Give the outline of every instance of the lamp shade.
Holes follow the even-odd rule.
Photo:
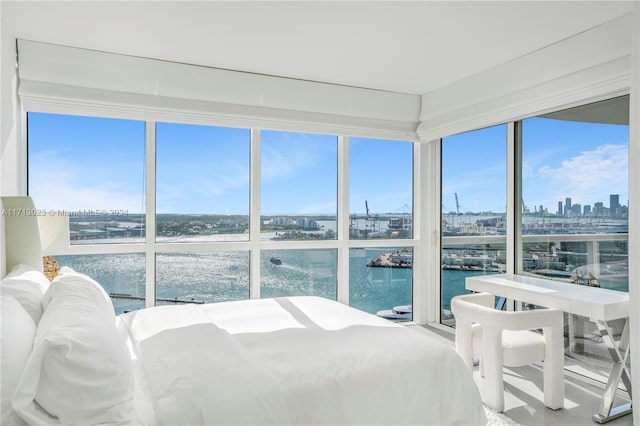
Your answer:
[[[70,244],[69,229],[69,217],[62,214],[47,214],[42,216],[38,216],[38,223],[40,231],[41,246],[43,255],[59,255],[68,253]]]

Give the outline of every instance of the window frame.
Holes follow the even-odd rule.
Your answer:
[[[315,133],[337,136],[337,237],[333,240],[305,241],[260,241],[260,133],[263,129],[259,127],[239,127],[250,130],[250,164],[249,241],[165,242],[156,242],[156,124],[167,120],[143,119],[118,115],[96,113],[91,116],[111,118],[136,119],[145,122],[145,216],[146,230],[144,242],[139,243],[70,245],[64,252],[51,254],[68,255],[141,253],[145,255],[145,307],[156,306],[156,254],[219,252],[220,251],[249,251],[249,299],[260,298],[261,273],[260,268],[260,255],[262,250],[281,249],[285,250],[302,249],[337,249],[337,255],[337,301],[349,305],[349,249],[354,248],[370,248],[394,246],[404,246],[413,248],[415,258],[420,254],[418,233],[421,218],[416,215],[416,200],[420,199],[420,189],[417,173],[422,144],[411,141],[401,141],[412,144],[412,171],[413,215],[414,233],[412,239],[349,240],[349,135],[334,135],[319,131]],[[424,302],[417,302],[416,295],[427,293],[418,285],[423,269],[416,260],[413,271],[413,306],[425,306]],[[74,115],[74,112],[39,111],[35,109],[24,113],[24,151],[28,152],[28,133],[27,118],[29,112],[38,112]],[[179,124],[191,124],[230,127],[224,123],[193,121],[186,119]],[[414,313],[414,322],[426,323],[424,314]],[[28,174],[28,159],[25,154],[26,165],[24,169],[25,181]],[[398,140],[376,135],[375,139],[386,139],[393,142]]]
[[[587,99],[567,105],[559,106],[542,112],[537,111],[517,119],[502,123],[495,123],[491,125],[507,124],[507,190],[506,229],[507,274],[522,274],[522,216],[518,200],[522,200],[522,134],[523,120],[541,115],[565,110],[628,95],[628,91]],[[455,329],[442,323],[439,314],[442,308],[441,297],[441,278],[439,274],[435,279],[435,287],[432,291],[435,300],[430,304],[433,312],[437,313],[437,318],[430,324],[436,328],[453,334]],[[434,170],[430,175],[437,183],[437,191],[442,187],[442,174]],[[439,246],[437,251],[433,254],[437,259],[438,263],[433,265],[439,272],[441,265],[441,250]],[[430,144],[440,146],[444,137]],[[515,303],[507,303],[507,309],[515,309]],[[434,227],[441,236],[440,225],[435,223]],[[441,152],[438,152],[438,161],[441,165]],[[431,195],[437,194],[440,200],[439,192],[434,191]],[[440,210],[437,217],[441,219]],[[460,133],[473,131],[472,129]]]

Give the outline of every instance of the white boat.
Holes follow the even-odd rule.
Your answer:
[[[412,320],[412,305],[402,305],[393,307],[394,308],[390,310],[382,310],[377,312],[377,315],[383,318],[395,321],[408,321]]]

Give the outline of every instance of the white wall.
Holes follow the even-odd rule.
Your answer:
[[[418,133],[421,139],[425,141],[507,122],[547,112],[627,93],[629,86],[631,42],[630,33],[632,19],[629,13],[616,19],[534,52],[449,85],[424,94],[422,98],[422,108]]]

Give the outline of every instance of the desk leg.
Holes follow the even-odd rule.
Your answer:
[[[629,353],[629,328],[628,319],[625,319],[624,325],[621,337],[617,344],[606,321],[597,320],[595,321],[612,359],[613,363],[607,384],[597,413],[593,415],[593,420],[599,423],[604,423],[632,412],[632,403],[627,403],[613,408],[613,403],[618,385],[621,379],[631,399],[632,397],[632,390],[629,370],[626,365],[627,360]]]

